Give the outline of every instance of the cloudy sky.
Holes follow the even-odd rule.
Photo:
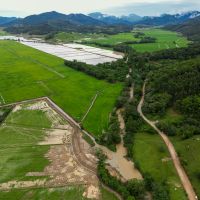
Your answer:
[[[0,16],[25,16],[31,14],[39,13],[53,10],[64,13],[87,13],[97,11],[101,11],[105,13],[113,14],[118,15],[133,13],[138,14],[142,16],[149,15],[158,15],[164,13],[172,13],[185,11],[192,10],[200,10],[200,0],[3,0],[0,5]]]

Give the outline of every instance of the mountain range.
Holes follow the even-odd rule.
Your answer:
[[[165,27],[167,29],[172,31],[176,31],[181,33],[191,40],[196,41],[200,41],[200,16],[199,16],[197,17],[196,17],[185,22],[181,24],[175,25],[169,25]]]
[[[160,16],[152,17],[147,16],[143,17],[133,14],[128,15],[119,17],[111,15],[103,14],[99,12],[91,13],[87,15],[81,14],[68,14],[68,15],[52,11],[35,15],[31,15],[24,18],[17,18],[13,17],[9,18],[7,17],[0,17],[0,26],[5,27],[8,32],[15,33],[25,33],[27,32],[33,34],[45,34],[49,32],[56,31],[76,31],[85,32],[89,31],[93,32],[101,32],[110,31],[110,33],[116,32],[120,32],[125,26],[127,31],[134,26],[140,25],[147,26],[158,26],[175,25],[187,22],[200,16],[200,11],[193,11],[180,14],[164,14]]]
[[[125,24],[129,25],[134,23],[135,22],[139,21],[143,18],[139,16],[134,14],[131,14],[127,16],[115,17],[117,16],[103,14],[99,12],[93,12],[95,13],[91,13],[87,16],[89,16],[95,19],[105,23],[108,24]]]

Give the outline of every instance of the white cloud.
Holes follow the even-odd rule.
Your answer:
[[[18,0],[5,0],[1,2],[0,7],[0,15],[4,10],[4,14],[11,15],[12,12],[16,15],[23,15],[32,14],[55,10],[56,11],[64,13],[86,13],[96,11],[106,10],[108,11],[115,10],[110,8],[118,8],[116,9],[122,8],[126,9],[131,6],[137,8],[138,5],[153,4],[165,5],[166,0],[72,0]],[[198,2],[196,1],[198,0],[169,0],[168,3],[170,2],[174,2],[178,4],[187,1],[191,3],[194,1]]]

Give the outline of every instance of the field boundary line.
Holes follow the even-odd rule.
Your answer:
[[[5,104],[6,103],[4,98],[3,97],[1,93],[0,92],[0,96],[2,100],[2,103]]]
[[[84,121],[87,116],[94,105],[99,94],[99,92],[97,92],[94,97],[88,109],[83,117],[80,122],[80,124]]]
[[[51,72],[61,77],[61,78],[65,78],[66,77],[62,74],[49,67],[49,66],[43,63],[42,63],[39,61],[30,57],[25,57],[27,58],[32,61],[32,62],[41,66]]]

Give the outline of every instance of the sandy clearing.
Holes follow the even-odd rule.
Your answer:
[[[86,190],[83,194],[83,197],[85,197],[89,199],[99,199],[100,194],[99,187],[95,187],[94,185],[89,185],[91,186],[88,186]]]
[[[44,140],[38,143],[38,145],[55,145],[62,144],[71,143],[71,134],[72,134],[70,130],[55,129],[53,130],[48,131],[46,136],[45,136]]]
[[[37,187],[35,186],[40,187],[44,187],[44,185],[46,181],[46,179],[42,180],[28,181],[17,181],[15,180],[4,183],[1,183],[0,186],[0,190],[9,190],[15,188],[26,188]]]

